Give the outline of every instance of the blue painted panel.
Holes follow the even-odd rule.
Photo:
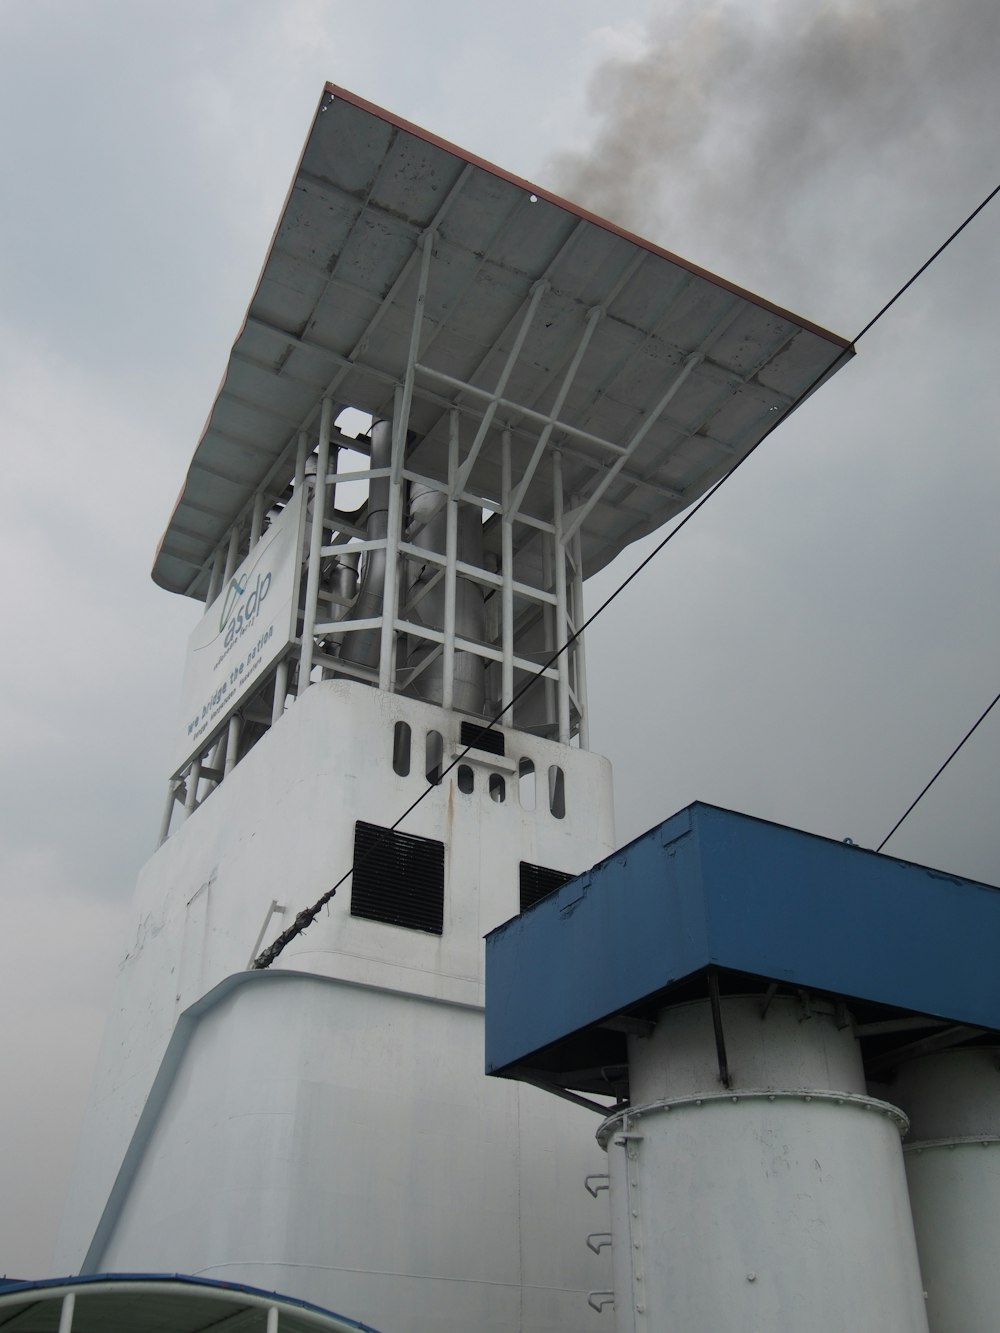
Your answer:
[[[588,1027],[713,964],[783,982],[1000,1030],[1000,890],[787,828],[698,803],[677,814],[486,938],[486,1062],[488,1072],[500,1072],[545,1046]]]
[[[1000,938],[1000,889],[713,808],[699,811],[711,962],[779,980],[787,979],[854,998],[873,1000],[951,1019],[1000,1028],[1000,973],[996,964]]]
[[[488,1073],[502,1069],[525,1054],[617,1012],[642,996],[703,967],[708,948],[697,831],[691,808],[656,827],[486,937],[486,1044]]]

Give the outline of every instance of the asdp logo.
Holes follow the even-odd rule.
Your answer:
[[[258,573],[254,584],[248,594],[249,578],[247,574],[231,579],[224,598],[219,623],[219,634],[225,633],[224,645],[227,649],[253,622],[259,614],[271,584],[271,572],[262,575]]]

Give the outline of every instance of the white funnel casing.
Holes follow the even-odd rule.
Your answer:
[[[611,1189],[615,1312],[617,1333],[743,1330],[777,1333],[841,1333],[849,1329],[888,1333],[926,1333],[927,1325],[900,1143],[906,1119],[895,1107],[867,1096],[858,1043],[843,1015],[838,1023],[832,1005],[777,996],[766,1007],[760,997],[722,997],[720,1009],[732,1086],[722,1087],[710,1003],[704,1000],[663,1010],[650,1038],[629,1037],[631,1107],[606,1119],[598,1136],[607,1153]]]
[[[567,1333],[608,1327],[587,1297],[610,1284],[608,1248],[584,1243],[609,1227],[583,1181],[603,1168],[591,1110],[483,1074],[483,935],[614,850],[610,765],[588,750],[583,581],[697,500],[852,352],[839,338],[331,86],[326,86],[259,282],[153,567],[159,586],[207,601],[191,640],[159,849],[143,869],[56,1260],[62,1270],[180,1271],[281,1289],[393,1333]],[[907,1210],[898,1215],[896,1113],[861,1104],[852,1083],[844,1105],[805,1108],[844,1124],[833,1182],[885,1179],[887,1193],[871,1212],[892,1238],[884,1282],[908,1290]],[[706,1126],[707,1164],[679,1157],[686,1201],[709,1173],[721,1191],[736,1169],[715,1137],[719,1107],[685,1116]],[[372,420],[369,467],[338,473],[337,448],[358,445],[335,428],[348,407]],[[685,1206],[664,1211],[663,1271],[681,1283]],[[799,1244],[807,1208],[793,1190],[773,1243]],[[793,1179],[812,1182],[797,1116],[787,1117]],[[337,510],[337,486],[350,478],[369,485],[363,513]],[[732,1106],[741,1126],[785,1112],[779,1111]],[[648,1121],[656,1142],[665,1113],[638,1109],[628,1123]],[[749,1130],[746,1151],[767,1157]]]
[[[601,757],[509,731],[506,756],[468,755],[474,790],[461,791],[455,770],[414,810],[405,830],[445,844],[444,918],[440,936],[354,915],[350,882],[269,971],[245,971],[263,924],[270,940],[351,865],[356,819],[387,828],[425,787],[425,758],[439,735],[446,763],[459,749],[459,718],[432,705],[344,680],[313,684],[155,855],[139,877],[131,935],[121,967],[56,1262],[59,1271],[179,1271],[279,1290],[386,1329],[412,1332],[606,1329],[586,1302],[588,1291],[608,1285],[607,1259],[586,1249],[586,1235],[608,1227],[604,1200],[588,1201],[583,1178],[602,1168],[592,1113],[520,1084],[487,1080],[483,1073],[482,936],[518,912],[520,860],[577,873],[613,849],[609,764]],[[561,819],[550,810],[545,775],[552,766],[563,771],[567,806]],[[527,760],[538,778],[534,802],[516,775]],[[408,765],[400,764],[399,727],[406,727]]]

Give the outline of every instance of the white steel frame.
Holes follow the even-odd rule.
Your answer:
[[[145,1325],[161,1327],[169,1321],[164,1308],[169,1303],[175,1303],[182,1326],[197,1327],[191,1319],[182,1319],[187,1309],[202,1308],[206,1303],[219,1305],[219,1318],[202,1324],[205,1333],[226,1323],[240,1321],[252,1328],[258,1315],[260,1333],[279,1333],[283,1321],[297,1330],[314,1329],[318,1333],[352,1333],[362,1327],[353,1320],[246,1288],[150,1278],[123,1279],[115,1277],[104,1281],[92,1279],[74,1286],[72,1278],[65,1283],[22,1288],[0,1293],[0,1311],[17,1311],[1,1321],[12,1325],[30,1311],[37,1320],[39,1306],[59,1305],[58,1333],[72,1333],[78,1301],[82,1306],[108,1296],[121,1303],[112,1316],[128,1317],[130,1323],[140,1329]],[[144,1298],[149,1308],[143,1309]]]
[[[629,470],[631,458],[713,343],[738,315],[741,305],[735,297],[697,350],[686,357],[655,405],[625,444],[606,439],[559,418],[604,309],[632,274],[629,268],[603,305],[590,308],[549,412],[507,397],[507,387],[548,284],[545,276],[533,283],[522,306],[513,340],[493,389],[443,373],[422,361],[436,333],[424,338],[424,318],[437,230],[470,174],[466,168],[397,275],[390,292],[396,296],[419,264],[406,367],[401,381],[362,361],[365,345],[390,305],[388,299],[375,313],[350,356],[337,358],[341,367],[209,561],[206,603],[213,600],[250,546],[263,535],[266,505],[285,492],[294,455],[294,487],[308,486],[314,494],[297,651],[285,656],[257,694],[271,693],[268,721],[274,724],[285,710],[292,668],[296,667],[298,696],[316,679],[347,676],[389,691],[405,692],[438,654],[443,658],[442,705],[453,707],[456,653],[472,654],[500,671],[493,703],[510,726],[518,672],[542,677],[552,733],[562,744],[588,745],[581,529],[616,479],[651,488],[673,501],[684,497],[670,486]],[[340,434],[333,424],[343,406],[336,392],[347,372],[361,368],[385,383],[393,421],[387,537],[373,540],[333,506],[337,484],[386,478],[386,469],[336,470],[338,447],[363,450],[363,443]],[[385,551],[385,582],[381,615],[357,619],[323,620],[319,605],[338,600],[320,592],[323,561],[335,556],[362,555],[381,549]],[[238,757],[241,721],[235,716],[222,739],[218,738],[172,783],[160,836],[165,838],[176,803],[189,815],[200,803],[202,782],[211,790],[230,772]],[[448,480],[427,476],[406,465],[405,446],[413,398],[440,404],[448,425]],[[443,553],[417,546],[403,526],[404,484],[409,481],[441,493],[446,507],[447,536]],[[499,516],[502,535],[498,570],[458,559],[458,506],[471,505]],[[485,642],[472,641],[456,631],[455,603],[458,578],[474,582],[500,598],[498,632]],[[518,653],[516,600],[541,612],[546,629],[544,654]],[[491,438],[500,438],[500,495],[485,495],[469,489],[474,467]],[[543,581],[532,585],[514,577],[518,530],[542,545]],[[522,509],[529,489],[545,459],[551,464],[552,487],[549,519]],[[442,627],[424,626],[411,615],[414,605],[442,578],[446,587]],[[593,482],[565,503],[562,454],[594,468]],[[350,636],[375,630],[381,635],[377,670],[350,660]],[[403,603],[404,575],[411,561],[438,567],[435,575]],[[418,667],[401,670],[396,662],[400,635],[430,648]],[[530,457],[520,477],[512,476],[512,437],[531,441]],[[462,420],[472,418],[476,431],[463,458],[460,444]],[[317,426],[316,472],[306,477],[305,464]],[[339,641],[332,653],[319,645],[331,634]],[[309,341],[283,332],[290,344]]]

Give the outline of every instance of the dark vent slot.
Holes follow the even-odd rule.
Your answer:
[[[524,911],[542,898],[559,888],[576,876],[563,872],[521,861],[519,868],[520,892],[520,912]]]
[[[354,863],[351,903],[351,915],[441,935],[443,928],[444,874],[444,844],[439,841],[393,831],[360,821],[355,826]]]
[[[464,720],[461,724],[461,745],[471,747],[481,751],[501,756],[505,755],[505,740],[503,732],[497,729],[485,730],[485,725]]]

